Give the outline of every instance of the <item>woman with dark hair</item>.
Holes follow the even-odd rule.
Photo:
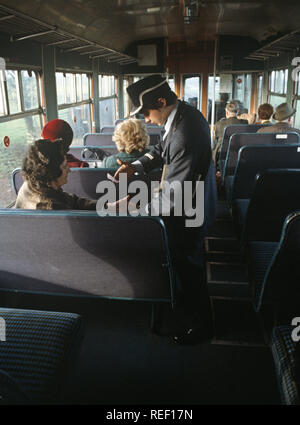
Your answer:
[[[261,104],[258,109],[258,121],[255,123],[263,124],[267,124],[271,123],[271,119],[273,112],[273,106],[267,103],[263,103],[265,104]]]
[[[24,179],[24,183],[19,191],[14,208],[51,210],[64,209],[82,209],[95,210],[97,201],[80,198],[75,195],[71,195],[63,191],[61,187],[66,184],[70,170],[66,156],[62,139],[53,142],[49,140],[41,139],[30,144],[23,162],[22,173]]]

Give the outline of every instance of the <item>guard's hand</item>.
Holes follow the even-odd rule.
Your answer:
[[[127,196],[115,202],[109,203],[109,201],[106,205],[106,209],[109,211],[118,212],[125,212],[125,211],[127,212],[128,203],[130,198],[130,195]]]
[[[129,177],[133,176],[136,171],[136,170],[135,166],[129,163],[124,162],[119,159],[117,159],[118,164],[121,165],[114,175],[114,179],[117,180],[119,180],[119,174],[122,173],[126,173],[128,177]]]

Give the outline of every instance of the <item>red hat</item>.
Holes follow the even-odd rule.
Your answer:
[[[66,148],[67,149],[68,149],[73,139],[73,131],[71,127],[66,121],[59,119],[55,119],[50,121],[43,127],[42,132],[41,134],[43,139],[48,139],[52,141],[54,141],[58,139],[62,139]]]

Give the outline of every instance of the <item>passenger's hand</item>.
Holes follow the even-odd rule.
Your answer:
[[[122,173],[126,173],[128,177],[131,177],[136,171],[136,169],[134,165],[129,163],[124,162],[119,159],[117,159],[118,164],[121,165],[114,175],[114,179],[117,180],[119,180],[119,174]]]
[[[106,210],[114,212],[127,212],[128,203],[130,198],[130,196],[129,195],[115,202],[109,203],[108,201],[106,205]]]

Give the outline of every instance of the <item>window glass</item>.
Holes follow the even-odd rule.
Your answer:
[[[284,72],[285,76],[284,74],[284,94],[288,93],[287,92],[287,88],[288,76],[288,70],[287,68]]]
[[[275,111],[276,107],[282,103],[284,103],[286,102],[286,98],[285,96],[271,95],[269,97],[268,103],[270,103],[273,107]]]
[[[30,72],[25,70],[26,71],[21,71],[22,85],[24,102],[24,106],[25,110],[36,109],[39,107],[38,99],[37,82],[36,74],[34,72]]]
[[[89,91],[89,79],[87,75],[86,74],[82,74],[82,87],[83,99],[85,100],[90,98]]]
[[[99,93],[100,97],[107,97],[115,95],[115,78],[114,76],[104,75],[100,75],[99,78]]]
[[[5,94],[4,85],[5,75],[3,71],[0,71],[0,117],[1,115],[5,115],[7,114],[6,103],[6,98]]]
[[[65,78],[63,73],[56,73],[56,82],[57,96],[57,100],[58,104],[62,104],[66,103],[65,94]]]
[[[1,123],[0,128],[0,141],[2,142],[4,137],[7,136],[10,138],[10,145],[6,149],[2,143],[0,149],[1,153],[0,176],[1,187],[0,196],[0,206],[1,208],[5,207],[13,201],[14,201],[16,197],[11,186],[11,174],[14,169],[22,166],[22,163],[28,144],[35,140],[40,138],[41,132],[41,123],[39,115],[35,115],[14,120],[7,122]]]
[[[101,127],[114,125],[115,119],[116,121],[115,110],[115,98],[110,98],[112,99],[107,99],[99,101],[100,111],[100,121]]]
[[[272,71],[270,77],[270,91],[273,92],[275,91],[275,71]]]
[[[251,74],[243,74],[239,75],[234,76],[234,100],[238,100],[240,103],[240,114],[245,113],[247,113],[250,107],[251,89]]]
[[[175,83],[174,76],[169,76],[168,81],[168,83],[172,91],[175,92]]]
[[[9,105],[10,110],[10,114],[21,112],[21,105],[19,93],[19,91],[18,72],[13,70],[6,70],[5,72],[6,76],[7,86]]]
[[[76,74],[76,101],[78,102],[82,101],[82,75],[80,74]]]
[[[296,128],[300,128],[300,100],[297,100],[296,103],[296,112],[294,120],[294,122],[293,126]]]
[[[66,103],[72,103],[76,102],[75,82],[74,75],[75,74],[68,73],[66,74],[65,75],[65,79],[66,97]]]
[[[257,104],[258,106],[262,104],[262,91],[263,77],[261,74],[258,78],[257,85]]]
[[[69,108],[65,108],[58,111],[58,118],[66,121],[69,123],[73,130],[74,135],[73,138],[72,146],[79,146],[83,145],[83,138],[84,134],[91,132],[91,127],[90,125],[91,121],[90,108],[90,104],[83,104],[85,105],[80,105]]]
[[[123,93],[124,111],[124,116],[128,116],[129,114],[129,99],[128,97],[126,88],[128,87],[128,80],[124,79],[123,82]]]
[[[201,77],[199,76],[184,76],[184,100],[193,106],[194,106],[200,110],[200,106],[201,86]]]

